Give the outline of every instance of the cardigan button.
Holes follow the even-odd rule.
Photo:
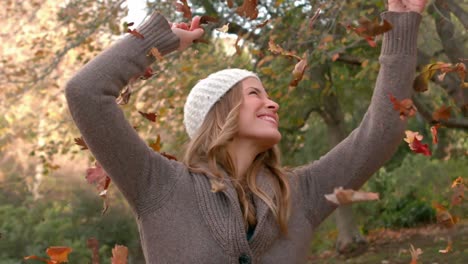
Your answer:
[[[239,258],[239,264],[250,264],[251,262],[251,258],[246,254],[242,254]]]

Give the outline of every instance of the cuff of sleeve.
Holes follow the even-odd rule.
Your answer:
[[[388,31],[384,35],[381,55],[399,54],[417,54],[417,40],[419,25],[421,21],[421,14],[414,12],[385,12],[380,16],[392,24],[392,30]]]
[[[149,51],[152,47],[156,47],[161,54],[164,55],[169,53],[175,50],[179,47],[180,43],[179,39],[172,31],[170,26],[168,22],[164,17],[164,16],[157,12],[155,12],[141,25],[136,30],[144,36],[143,43],[142,43],[144,50]]]

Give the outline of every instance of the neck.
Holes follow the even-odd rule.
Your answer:
[[[231,157],[237,173],[235,176],[241,179],[244,177],[248,169],[252,164],[258,154],[262,152],[256,145],[251,142],[240,140],[234,139],[227,147],[229,154]]]

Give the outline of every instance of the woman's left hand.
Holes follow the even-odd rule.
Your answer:
[[[399,12],[407,12],[414,11],[412,12],[422,13],[424,10],[427,3],[427,0],[388,0],[388,11]]]
[[[200,18],[201,17],[197,16],[192,19],[190,26],[186,23],[173,23],[171,24],[171,28],[174,34],[175,34],[179,37],[180,41],[180,45],[178,49],[180,51],[181,51],[187,48],[192,44],[194,40],[199,39],[204,34],[204,30],[200,26]]]

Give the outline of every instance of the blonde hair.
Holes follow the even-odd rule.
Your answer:
[[[257,155],[253,162],[247,171],[245,177],[239,177],[232,159],[227,150],[227,145],[235,136],[238,130],[239,109],[243,101],[242,86],[240,81],[218,101],[208,113],[198,131],[189,143],[187,147],[183,161],[190,171],[197,173],[202,173],[210,177],[213,192],[222,191],[225,187],[223,170],[228,174],[238,195],[244,219],[245,228],[256,225],[256,213],[251,194],[256,195],[266,203],[273,213],[282,233],[287,235],[287,224],[290,212],[290,187],[288,178],[286,173],[280,164],[280,153],[276,145],[270,149]],[[266,171],[274,190],[274,197],[270,197],[257,186],[257,176],[262,168]]]

